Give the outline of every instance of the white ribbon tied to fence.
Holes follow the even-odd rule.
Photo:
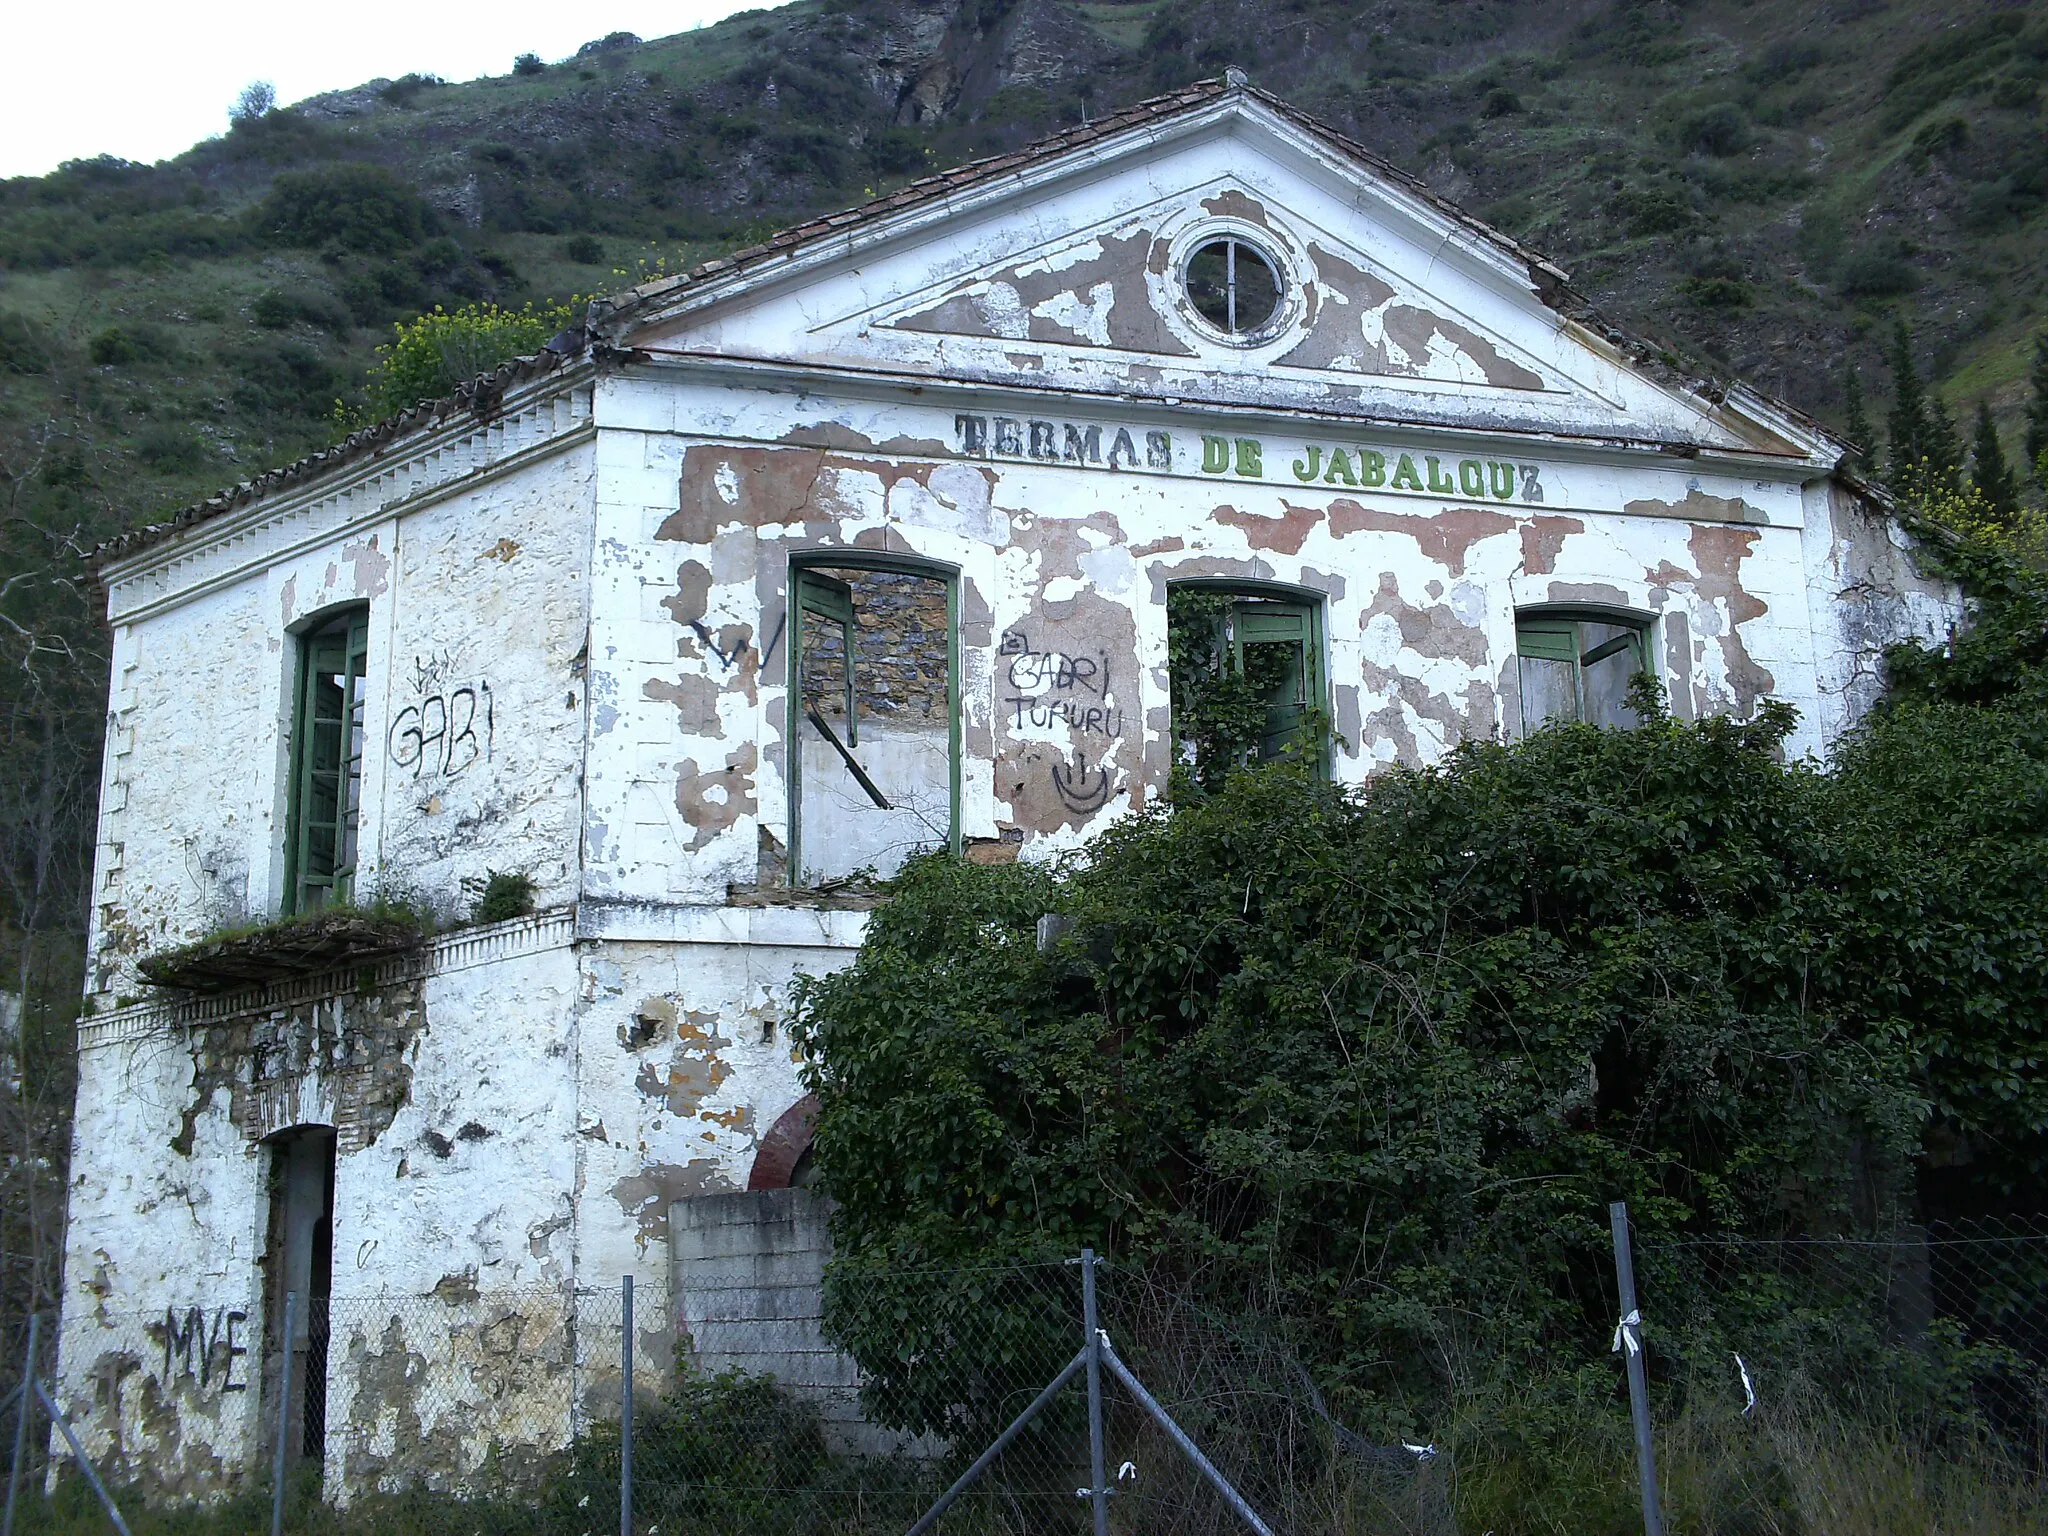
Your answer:
[[[1639,1332],[1641,1319],[1639,1310],[1632,1310],[1617,1324],[1610,1352],[1621,1352],[1625,1348],[1630,1358],[1641,1353]]]

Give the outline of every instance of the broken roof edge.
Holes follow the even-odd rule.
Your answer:
[[[283,491],[308,486],[328,476],[338,477],[406,439],[467,414],[478,424],[496,417],[509,390],[559,372],[587,353],[582,331],[564,332],[539,353],[515,357],[460,384],[449,395],[424,400],[347,434],[339,442],[258,474],[178,510],[166,518],[117,535],[94,546],[86,558],[88,570],[97,576],[109,565],[138,554],[191,528]]]

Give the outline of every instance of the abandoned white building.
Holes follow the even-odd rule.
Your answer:
[[[1271,748],[1311,709],[1335,722],[1328,772],[1345,782],[1560,715],[1619,721],[1628,677],[1653,672],[1682,719],[1783,698],[1801,711],[1795,751],[1821,750],[1875,699],[1883,643],[1946,630],[1954,594],[1915,573],[1905,538],[1838,465],[1845,446],[1792,410],[1741,388],[1699,383],[1584,311],[1562,272],[1351,143],[1234,77],[1177,93],[600,303],[554,347],[101,551],[113,661],[71,1195],[61,1389],[94,1445],[176,1480],[257,1467],[280,1295],[461,1297],[665,1274],[677,1202],[790,1183],[809,1115],[783,1018],[790,977],[845,964],[864,932],[859,876],[947,845],[974,859],[1044,858],[1159,796],[1173,760],[1167,595],[1185,584],[1229,597],[1227,657],[1277,646]],[[532,912],[399,944],[373,921],[223,939],[159,989],[141,962],[241,925],[400,895],[458,914],[493,872],[532,881]],[[375,1475],[396,1389],[348,1374],[391,1337],[335,1346],[308,1452],[326,1450],[332,1486]],[[410,1426],[480,1455],[490,1414],[472,1403],[458,1422]],[[117,1324],[170,1317],[153,1359]]]

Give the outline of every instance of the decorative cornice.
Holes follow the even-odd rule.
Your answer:
[[[440,935],[417,951],[370,966],[212,995],[150,1001],[78,1021],[78,1048],[81,1053],[148,1036],[243,1019],[346,995],[572,946],[576,936],[576,911],[573,906]]]

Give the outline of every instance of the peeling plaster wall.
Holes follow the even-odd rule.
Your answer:
[[[585,908],[583,925],[615,936],[583,950],[578,1140],[582,1192],[577,1233],[578,1264],[584,1274],[661,1273],[668,1262],[669,1208],[677,1199],[746,1189],[759,1141],[804,1091],[786,1025],[789,984],[796,973],[824,974],[851,961],[865,926],[863,913],[789,908],[684,910],[662,906],[593,904]]]
[[[137,1007],[84,1027],[72,1176],[60,1381],[87,1444],[114,1466],[190,1492],[254,1468],[261,1413],[270,1135],[308,1123],[337,1127],[332,1292],[336,1325],[384,1321],[370,1297],[464,1297],[573,1283],[577,1168],[573,1082],[579,985],[567,917],[520,919],[442,940],[425,956],[342,993],[283,988],[177,1008]],[[346,1442],[361,1382],[331,1354],[330,1435]],[[438,1378],[439,1358],[413,1377],[422,1402],[438,1393],[452,1414],[469,1394]],[[494,1426],[483,1406],[470,1401],[462,1440],[481,1456]],[[195,1309],[209,1343],[188,1353],[176,1341]],[[407,1310],[398,1331],[420,1326]],[[247,1354],[226,1356],[229,1337]]]
[[[139,956],[280,910],[296,629],[345,604],[367,604],[369,637],[359,894],[419,892],[452,917],[474,898],[461,883],[499,869],[533,875],[544,903],[574,896],[581,747],[592,458],[587,446],[537,458],[475,486],[381,515],[322,518],[329,506],[357,499],[342,491],[278,519],[275,553],[237,548],[257,540],[215,535],[217,572],[196,571],[185,592],[113,594],[113,673],[88,988],[105,1000],[140,991],[133,967]],[[342,524],[331,536],[317,536],[322,520]],[[191,554],[170,568],[202,564]]]
[[[1679,714],[1750,713],[1768,695],[1802,710],[1794,751],[1820,750],[1840,724],[1817,670],[1817,644],[1838,672],[1852,650],[1866,659],[1894,616],[1872,613],[1849,638],[1809,580],[1809,507],[1842,521],[1790,465],[1761,480],[1647,455],[1493,443],[1450,432],[1399,438],[1244,417],[1229,422],[1071,400],[1056,417],[1041,403],[963,396],[953,409],[816,393],[800,399],[656,371],[606,382],[607,507],[596,578],[610,589],[597,603],[586,878],[592,893],[651,902],[715,903],[762,880],[763,850],[787,847],[785,589],[791,556],[843,549],[922,557],[960,574],[964,837],[1013,841],[1030,857],[1077,845],[1091,828],[1158,795],[1166,777],[1165,591],[1175,581],[1239,581],[1321,597],[1341,777],[1357,781],[1387,762],[1428,763],[1462,738],[1521,730],[1513,640],[1517,608],[1561,604],[1626,609],[1651,619],[1659,669]],[[1844,552],[1867,550],[1882,527],[1866,517],[1840,539]],[[999,458],[991,445],[1007,410],[1022,447]],[[1256,448],[1211,472],[1210,443]],[[713,422],[731,435],[712,440],[682,426]],[[1386,483],[1413,460],[1413,489]],[[1364,486],[1369,440],[1380,486]],[[1941,597],[1921,583],[1930,615]]]

